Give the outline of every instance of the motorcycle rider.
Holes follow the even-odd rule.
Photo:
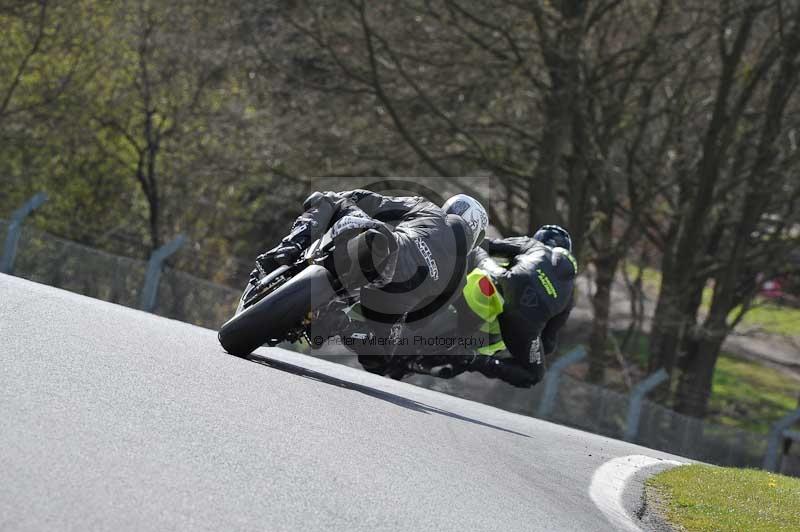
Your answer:
[[[394,197],[360,189],[341,192],[314,192],[303,204],[305,211],[293,224],[291,232],[276,247],[257,257],[257,261],[265,273],[297,260],[304,249],[330,229],[335,242],[334,259],[338,277],[345,287],[359,287],[361,311],[381,336],[391,336],[394,326],[437,300],[455,294],[465,274],[468,254],[482,242],[488,223],[488,217],[481,203],[467,195],[459,194],[450,198],[440,207],[421,197]],[[368,371],[381,372],[386,358],[373,350],[359,353],[359,361]],[[333,325],[332,332],[347,325],[347,320]],[[257,269],[250,276],[259,277]]]
[[[530,387],[542,379],[545,370],[544,357],[556,349],[558,331],[566,322],[574,304],[573,290],[578,265],[571,253],[572,245],[569,233],[558,225],[544,225],[531,237],[515,237],[497,240],[486,239],[481,248],[474,250],[474,267],[467,276],[462,297],[454,305],[458,313],[458,330],[463,334],[478,330],[486,336],[487,345],[476,352],[471,352],[463,356],[441,358],[426,370],[435,377],[450,378],[465,371],[477,371],[490,378],[499,378],[517,387]],[[511,354],[511,359],[494,356],[505,349]],[[493,257],[503,258],[509,261],[506,266],[499,264]]]

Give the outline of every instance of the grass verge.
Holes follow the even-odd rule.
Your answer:
[[[800,336],[800,309],[783,306],[779,306],[771,303],[765,303],[749,310],[743,319],[743,323],[760,328],[767,332],[772,333],[781,334],[787,336]]]
[[[674,525],[679,525],[689,532],[733,530],[750,531],[800,531],[800,480],[780,475],[757,470],[728,468],[700,465],[691,465],[668,470],[647,480],[648,486],[657,490],[666,507],[666,518]]]
[[[722,352],[718,360],[714,372],[708,418],[710,422],[758,433],[767,434],[772,424],[797,408],[800,391],[800,383],[797,379],[771,367],[756,362],[735,357],[729,353]],[[648,357],[648,337],[645,333],[633,338],[625,353],[642,369],[646,368]],[[612,331],[615,337],[620,343],[624,335],[624,331]]]
[[[709,421],[754,432],[767,433],[772,424],[797,408],[800,385],[797,380],[775,369],[750,361],[723,354],[718,360],[715,370],[709,412]]]

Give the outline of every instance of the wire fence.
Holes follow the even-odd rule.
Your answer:
[[[13,271],[14,275],[34,281],[129,307],[138,308],[147,268],[147,261],[115,255],[61,238],[31,227],[22,227],[15,257]],[[240,295],[240,291],[165,267],[162,272],[154,312],[160,315],[206,327],[216,328],[230,316]],[[5,235],[9,223],[0,219],[0,234]]]
[[[51,235],[30,227],[22,227],[14,263],[13,274],[37,282],[61,288],[96,298],[136,308],[140,289],[144,282],[146,262],[139,260],[111,254]]]
[[[680,414],[651,401],[643,400],[638,432],[631,442],[648,447],[718,465],[742,467],[761,467],[767,447],[767,435],[714,424]],[[542,417],[556,423],[618,439],[624,439],[630,396],[616,391],[579,380],[563,373],[560,380],[553,411]],[[427,377],[415,377],[411,379],[413,383],[529,416],[538,417],[538,407],[544,397],[544,389],[540,384],[531,390],[517,390],[500,383],[490,382],[481,377],[469,375],[450,381],[442,381]]]
[[[130,307],[138,307],[147,267],[146,261],[114,255],[54,236],[25,226],[21,231],[13,272],[17,276]],[[720,465],[760,467],[767,447],[767,436],[716,425],[679,414],[645,399],[642,404],[639,428],[633,441],[657,449]],[[154,313],[209,328],[216,328],[231,315],[240,293],[237,289],[217,284],[165,266],[162,271]],[[628,395],[579,380],[564,373],[556,392],[554,407],[545,417],[555,422],[615,438],[623,438],[630,399]],[[412,383],[535,417],[543,396],[542,385],[530,390],[520,390],[471,374],[448,381],[418,375],[410,379]],[[355,366],[354,358],[323,351],[318,356],[336,356],[337,361]],[[8,222],[0,219],[0,235],[6,235]]]
[[[766,435],[750,433],[743,430],[717,425],[677,413],[651,401],[643,400],[639,423],[639,429],[633,441],[638,444],[710,463],[742,467],[760,467],[763,461],[767,440]],[[575,379],[565,374],[559,389],[555,408],[549,419],[559,423],[616,438],[623,438],[629,404],[628,395]]]
[[[216,329],[232,315],[236,307],[241,291],[225,286],[213,283],[170,268],[165,268],[162,273],[156,306],[154,312],[160,315],[206,327]]]

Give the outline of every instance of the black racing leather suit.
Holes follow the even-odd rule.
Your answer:
[[[335,239],[345,242],[356,239],[366,231],[375,231],[386,238],[387,252],[381,253],[372,273],[356,260],[334,260],[338,277],[360,279],[360,302],[361,311],[378,336],[389,335],[391,326],[398,321],[411,322],[448,305],[457,295],[467,267],[469,228],[461,217],[446,214],[436,205],[421,197],[398,197],[386,196],[365,190],[358,189],[344,192],[315,192],[304,203],[305,211],[293,224],[291,233],[282,241],[282,245],[291,244],[302,250],[332,227]],[[368,355],[383,353],[382,349],[371,348],[360,354],[359,359],[364,365]],[[337,251],[346,247],[336,244]]]
[[[487,272],[505,300],[503,310],[498,319],[503,340],[512,358],[477,355],[466,369],[470,371],[478,371],[491,378],[499,378],[519,387],[530,387],[541,380],[545,372],[544,357],[556,349],[558,331],[566,322],[574,303],[573,295],[577,264],[570,254],[562,248],[551,248],[532,238],[523,236],[496,240],[488,239],[474,252],[471,263]],[[459,330],[473,330],[480,325],[479,320],[461,300],[455,304],[459,315]],[[491,257],[502,257],[509,261],[506,266],[501,266]]]

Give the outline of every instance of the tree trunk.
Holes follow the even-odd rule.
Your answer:
[[[650,347],[649,372],[664,368],[669,374],[675,365],[674,350],[681,332],[681,299],[680,286],[673,280],[671,271],[663,269],[661,284],[654,313],[650,341]]]
[[[161,247],[162,244],[160,234],[159,200],[156,198],[149,199],[149,227],[152,251],[154,251]]]
[[[692,272],[683,267],[676,272],[671,272],[678,277],[664,278],[653,320],[650,342],[650,357],[648,367],[650,374],[662,368],[670,375],[670,379],[658,386],[653,393],[653,397],[660,402],[664,403],[668,402],[672,376],[676,367],[682,364],[695,340],[691,337],[692,329],[696,325],[706,278],[692,278]]]
[[[506,210],[507,212],[507,219],[506,226],[513,235],[516,226],[515,219],[516,216],[515,197],[516,196],[513,181],[509,179],[504,181]]]
[[[591,151],[587,131],[587,122],[582,111],[576,108],[572,114],[572,155],[568,158],[567,171],[567,189],[569,197],[567,227],[571,234],[573,245],[572,253],[580,261],[583,257],[583,246],[591,221],[594,210],[591,203],[592,196],[596,191],[591,187],[600,188],[600,184],[594,183],[591,165],[586,162],[593,159],[587,154]],[[605,241],[607,247],[600,252],[608,252],[613,242],[613,235],[609,233]],[[604,205],[606,213],[613,217],[613,196],[610,209],[607,201]],[[604,158],[607,153],[607,149],[603,152]]]
[[[670,398],[671,380],[676,363],[678,347],[685,327],[682,321],[681,302],[679,287],[664,275],[653,319],[649,347],[650,354],[648,368],[648,372],[652,373],[663,368],[671,377],[654,389],[651,395],[656,401],[666,404]]]
[[[713,376],[716,363],[725,335],[724,316],[720,325],[718,317],[714,317],[711,323],[705,324],[703,330],[692,335],[685,361],[685,366],[679,381],[675,399],[675,410],[680,413],[697,418],[703,418],[707,415],[708,405],[712,392]]]
[[[703,135],[701,155],[693,181],[685,178],[681,185],[683,210],[679,213],[680,222],[672,227],[673,234],[669,246],[665,248],[662,270],[662,285],[653,324],[653,330],[650,344],[651,350],[650,371],[663,367],[671,375],[680,354],[678,350],[683,344],[683,337],[693,315],[692,303],[697,283],[705,284],[704,280],[694,278],[698,249],[705,248],[709,236],[706,226],[711,211],[709,207],[716,189],[724,159],[740,116],[730,116],[728,107],[735,84],[735,76],[753,27],[754,14],[748,10],[739,20],[738,30],[730,49],[722,58],[722,67],[715,92],[709,123]],[[662,401],[666,399],[670,384],[669,380],[654,391],[655,397]]]
[[[528,184],[527,198],[528,210],[528,234],[532,234],[541,226],[547,224],[558,223],[556,207],[556,198],[555,177],[560,173],[559,165],[566,143],[566,130],[569,124],[569,119],[561,105],[553,101],[557,98],[550,98],[542,141],[540,155],[534,174]]]
[[[562,17],[562,25],[550,39],[543,40],[543,55],[550,79],[550,86],[545,102],[546,107],[544,125],[539,146],[539,159],[528,189],[529,229],[530,235],[543,224],[564,222],[558,218],[556,206],[557,192],[555,184],[560,181],[561,163],[571,145],[571,130],[575,111],[574,104],[581,85],[580,70],[581,59],[580,50],[584,35],[582,24],[586,9],[585,1],[580,0],[563,0],[557,7]]]
[[[611,291],[618,260],[612,256],[605,256],[594,261],[596,272],[596,287],[592,302],[594,314],[591,334],[589,342],[589,369],[588,378],[591,382],[600,383],[604,382],[605,369],[608,364],[607,349],[611,300]]]

